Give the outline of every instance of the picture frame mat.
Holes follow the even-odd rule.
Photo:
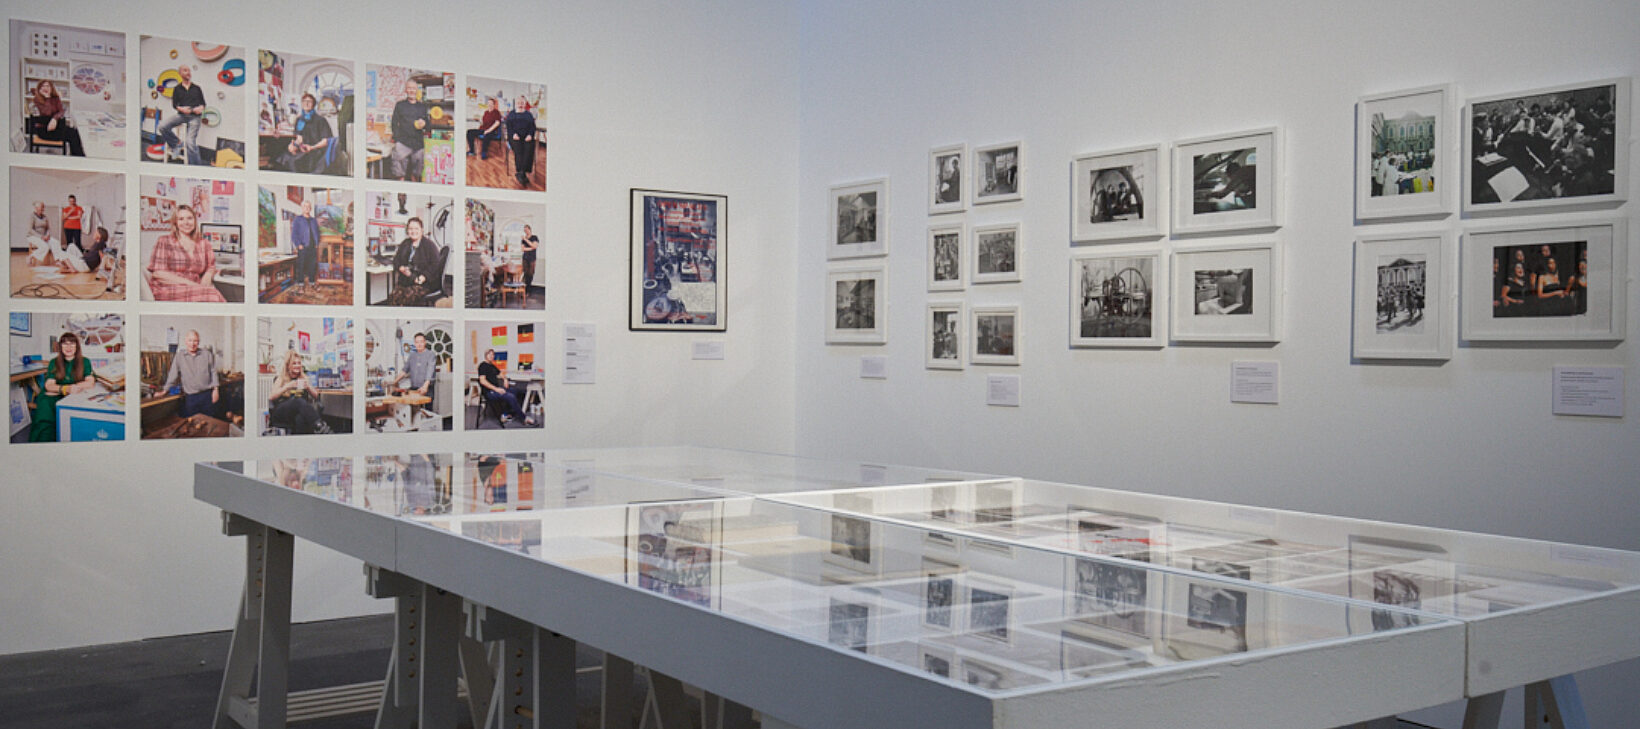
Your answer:
[[[1069,304],[1069,341],[1072,348],[1120,347],[1127,348],[1157,348],[1166,346],[1168,323],[1168,258],[1160,247],[1110,249],[1106,248],[1073,250],[1070,260]],[[1087,262],[1110,260],[1119,261],[1125,259],[1150,259],[1152,272],[1148,279],[1151,335],[1142,337],[1087,336],[1082,333],[1082,319],[1087,303],[1087,293],[1084,289]],[[1126,269],[1116,271],[1119,277]]]
[[[1353,313],[1352,354],[1356,359],[1403,360],[1443,360],[1451,358],[1456,298],[1451,294],[1450,273],[1454,259],[1451,236],[1442,232],[1399,236],[1374,236],[1357,239],[1355,249],[1355,304]],[[1385,334],[1378,332],[1378,270],[1386,258],[1400,258],[1401,254],[1421,256],[1424,263],[1424,305],[1421,315],[1421,333]]]
[[[1281,337],[1282,277],[1282,247],[1276,240],[1248,243],[1174,249],[1171,263],[1172,281],[1171,340],[1187,342],[1224,342],[1277,343]],[[1194,275],[1196,270],[1253,268],[1253,313],[1245,316],[1208,316],[1196,314],[1196,287]]]
[[[1523,342],[1528,341],[1568,341],[1621,342],[1626,336],[1628,230],[1623,217],[1601,220],[1588,220],[1560,225],[1543,224],[1475,229],[1464,233],[1460,251],[1462,271],[1460,288],[1461,338],[1467,341]],[[1502,247],[1551,245],[1581,241],[1587,244],[1589,279],[1605,284],[1590,285],[1586,313],[1577,316],[1493,317],[1491,258],[1495,249]],[[1576,326],[1568,330],[1565,321],[1572,321]]]
[[[1451,215],[1453,197],[1460,186],[1456,170],[1452,132],[1456,91],[1454,84],[1438,84],[1363,96],[1357,102],[1355,169],[1356,218],[1360,221],[1379,221],[1395,219],[1439,219]],[[1432,176],[1435,181],[1435,192],[1373,197],[1370,189],[1373,181],[1371,119],[1378,106],[1390,105],[1401,102],[1394,110],[1427,111],[1435,117]]]
[[[1182,235],[1191,235],[1237,231],[1250,232],[1280,228],[1284,177],[1280,172],[1282,163],[1281,135],[1278,127],[1271,126],[1253,130],[1195,138],[1176,143],[1173,148],[1173,232]],[[1255,207],[1249,209],[1200,213],[1194,212],[1194,159],[1198,156],[1232,151],[1253,148],[1257,156],[1255,180]]]

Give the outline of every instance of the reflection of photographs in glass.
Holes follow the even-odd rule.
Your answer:
[[[119,314],[18,312],[11,312],[10,356],[12,364],[8,398],[11,443],[114,441],[125,439],[125,317]]]
[[[872,544],[871,523],[864,519],[836,514],[831,515],[831,554],[867,567],[872,563]]]
[[[1011,595],[1003,589],[989,589],[971,585],[969,589],[968,611],[969,615],[968,629],[972,634],[1005,642],[1010,640],[1010,611]]]
[[[1077,307],[1078,339],[1149,338],[1153,333],[1157,256],[1126,257],[1088,256],[1073,258],[1072,263],[1078,298]]]
[[[507,520],[465,521],[460,524],[463,536],[494,545],[527,554],[531,553],[532,548],[538,550],[542,540],[542,522],[538,519]]]
[[[715,503],[686,503],[642,504],[635,507],[637,521],[635,542],[636,580],[639,588],[710,608],[714,592],[714,546],[717,532]]]
[[[19,152],[122,160],[126,152],[127,110],[125,33],[12,19],[9,39],[12,86],[13,150]]]
[[[10,251],[11,289],[13,298],[84,299],[124,299],[125,293],[126,222],[124,218],[124,175],[118,174],[13,167],[11,171]]]
[[[1467,149],[1471,171],[1465,205],[1476,209],[1541,206],[1563,200],[1573,202],[1598,198],[1620,199],[1626,170],[1620,169],[1620,161],[1626,161],[1629,82],[1627,78],[1585,86],[1569,86],[1510,96],[1501,96],[1475,100],[1469,104]]]
[[[1380,257],[1377,267],[1378,280],[1376,329],[1380,333],[1422,334],[1424,330],[1424,317],[1427,256],[1419,254],[1408,254],[1403,257]]]
[[[348,142],[355,119],[353,62],[349,61],[260,50],[258,65],[258,126],[260,167],[264,170],[342,176],[351,176],[352,167]]]
[[[1148,574],[1143,567],[1112,562],[1078,559],[1075,566],[1074,610],[1083,622],[1141,636],[1148,635],[1146,625],[1148,590]],[[1124,555],[1131,560],[1148,561],[1148,554]]]
[[[1257,208],[1257,149],[1250,147],[1193,156],[1193,213],[1202,214]]]
[[[260,303],[340,306],[352,304],[354,272],[353,249],[354,203],[352,190],[294,186],[276,187],[260,186],[258,190],[259,296]]]
[[[140,343],[142,440],[243,436],[246,361],[242,351],[244,321],[242,317],[146,315],[141,320]]]
[[[829,608],[828,642],[862,652],[866,652],[869,645],[869,628],[871,605],[847,602],[831,597]]]
[[[143,124],[141,157],[143,161],[242,169],[248,156],[243,132],[247,129],[245,98],[247,63],[245,48],[214,43],[145,36],[140,39],[140,76],[151,92],[141,100]]]
[[[1496,318],[1527,317],[1531,318],[1580,316],[1587,313],[1591,281],[1589,273],[1588,241],[1575,241],[1513,246],[1499,246],[1492,249],[1492,264],[1494,275],[1492,316]]]
[[[1379,570],[1373,572],[1373,601],[1382,604],[1399,606],[1411,609],[1418,609],[1422,607],[1420,586],[1411,576],[1392,570]],[[1371,619],[1374,630],[1379,631],[1414,625],[1418,622],[1415,615],[1383,610],[1373,610]]]
[[[963,317],[962,304],[958,301],[953,303],[931,303],[928,308],[928,329],[926,345],[926,364],[928,368],[943,369],[962,369],[962,337],[961,326]]]
[[[963,659],[962,664],[962,680],[967,684],[990,690],[1000,690],[1005,688],[1005,672],[998,668],[969,659]]]
[[[977,227],[973,230],[974,263],[973,277],[974,283],[1004,282],[1021,280],[1018,265],[1019,226],[1015,223],[991,226]]]
[[[940,486],[929,489],[930,499],[930,509],[929,514],[932,519],[944,521],[952,521],[954,517],[957,489],[953,486]]]
[[[1247,591],[1227,588],[1221,583],[1205,583],[1191,582],[1188,589],[1187,626],[1229,635],[1232,641],[1230,651],[1247,651]],[[1247,566],[1193,557],[1192,571],[1247,580],[1252,573]]]
[[[1195,312],[1199,315],[1250,315],[1254,313],[1253,296],[1253,269],[1249,268],[1233,269],[1194,270]]]
[[[958,569],[956,565],[935,560],[923,559],[922,570],[925,577],[923,589],[924,606],[923,623],[928,626],[948,630],[953,627],[953,611],[956,592],[956,576]]]
[[[1017,200],[1021,199],[1020,174],[1022,144],[1018,142],[978,147],[974,150],[974,201],[979,204]]]

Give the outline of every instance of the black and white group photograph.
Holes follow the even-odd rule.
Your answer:
[[[1425,328],[1424,309],[1425,310],[1427,257],[1420,254],[1409,254],[1405,256],[1381,257],[1377,267],[1378,281],[1376,330],[1381,333],[1422,334]]]
[[[1071,228],[1073,241],[1084,242],[1113,239],[1154,237],[1164,234],[1163,220],[1167,209],[1163,147],[1154,146],[1083,155],[1073,158],[1071,174]]]
[[[1627,79],[1583,87],[1570,87],[1510,97],[1477,100],[1471,104],[1469,139],[1471,174],[1466,204],[1475,207],[1587,199],[1614,195],[1620,186],[1618,163],[1621,145],[1627,145]]]
[[[992,225],[973,228],[973,242],[975,262],[972,279],[976,283],[1020,281],[1018,262],[1019,224]]]
[[[1076,340],[1151,338],[1155,327],[1155,294],[1158,255],[1145,256],[1080,256],[1072,259],[1076,296]]]
[[[1587,240],[1536,245],[1502,246],[1493,249],[1493,318],[1527,317],[1532,318],[1578,316],[1588,312],[1590,284]]]
[[[1257,149],[1248,147],[1193,156],[1193,212],[1198,215],[1257,208]]]
[[[1120,167],[1091,170],[1085,203],[1087,213],[1086,218],[1089,223],[1102,223],[1143,219],[1145,203],[1140,186],[1135,178],[1133,166]]]
[[[1195,312],[1199,315],[1251,315],[1253,311],[1253,268],[1236,268],[1232,269],[1211,269],[1194,271],[1195,295]]]
[[[1019,141],[995,145],[978,147],[974,151],[974,202],[978,204],[1019,200],[1022,196],[1019,177],[1022,151],[1022,145]]]

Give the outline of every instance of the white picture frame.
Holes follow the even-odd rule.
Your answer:
[[[1180,142],[1173,149],[1173,231],[1178,234],[1199,234],[1272,230],[1279,227],[1284,177],[1281,173],[1280,131],[1275,127],[1197,138]]]
[[[1280,340],[1282,319],[1282,247],[1277,240],[1256,240],[1175,250],[1170,263],[1172,292],[1170,327],[1172,342],[1194,342],[1276,343]]]
[[[924,347],[926,369],[960,370],[964,368],[963,358],[966,326],[964,304],[959,300],[928,303],[925,319],[926,329]]]
[[[966,226],[960,222],[930,225],[927,230],[927,289],[931,292],[965,290],[969,264],[965,250],[967,246]]]
[[[970,165],[972,198],[975,205],[1021,201],[1023,197],[1024,169],[1024,143],[1017,140],[975,147]]]
[[[1423,234],[1369,237],[1356,240],[1352,356],[1359,360],[1446,360],[1451,358],[1454,315],[1450,284],[1452,249],[1450,235],[1438,232]]]
[[[1487,215],[1550,209],[1591,209],[1615,207],[1628,199],[1631,112],[1631,78],[1620,77],[1472,98],[1464,106],[1463,158],[1468,167],[1462,198],[1462,209],[1466,214]],[[1561,146],[1565,136],[1556,134],[1555,113],[1544,113],[1527,126],[1543,141],[1521,144],[1514,141],[1531,138],[1515,132],[1518,110],[1548,107],[1570,100],[1578,104],[1572,123],[1560,122],[1560,130],[1575,124],[1588,136],[1580,143],[1587,154],[1576,157],[1586,161],[1569,169],[1559,158],[1567,152]],[[1597,111],[1603,105],[1611,108],[1610,120]],[[1609,153],[1611,169],[1605,169],[1603,160]],[[1551,159],[1541,159],[1547,144]]]
[[[1071,237],[1074,242],[1091,242],[1113,240],[1158,238],[1166,234],[1168,171],[1162,145],[1150,145],[1081,155],[1071,162]],[[1121,187],[1124,182],[1128,187],[1125,194]]]
[[[1580,341],[1595,342],[1621,342],[1626,334],[1627,224],[1623,217],[1568,223],[1524,225],[1466,231],[1461,244],[1461,338],[1471,341],[1526,342]],[[1527,295],[1519,297],[1506,296],[1503,288],[1515,274],[1515,263],[1526,269],[1521,278]],[[1549,270],[1540,252],[1546,247],[1555,263],[1557,284],[1538,286],[1539,270]],[[1571,258],[1571,266],[1559,265],[1560,259]],[[1563,296],[1549,296],[1557,285]],[[1586,255],[1586,271],[1579,268]],[[1588,283],[1575,284],[1572,276]],[[1495,276],[1491,271],[1495,263],[1499,271]]]
[[[1021,225],[1017,222],[972,226],[967,245],[971,251],[969,277],[973,284],[1009,283],[1021,281],[1021,262],[1020,249],[1022,242]]]
[[[1159,247],[1074,250],[1069,261],[1069,343],[1071,347],[1165,347],[1167,340],[1168,279],[1166,271],[1167,257]]]
[[[1450,83],[1360,97],[1357,104],[1355,171],[1356,218],[1363,221],[1405,218],[1442,218],[1451,214],[1454,191],[1458,187],[1451,158],[1451,102],[1455,94]]]
[[[833,268],[827,272],[827,287],[824,300],[833,304],[827,314],[826,331],[826,344],[885,344],[887,335],[887,314],[888,300],[886,267],[881,265],[871,266],[856,265]]]
[[[929,152],[927,197],[930,215],[960,212],[966,209],[967,189],[966,164],[968,160],[968,148],[966,143],[958,143],[931,148]]]
[[[888,230],[889,180],[886,177],[830,187],[830,234],[827,247],[827,260],[835,260],[888,255]]]
[[[972,343],[969,349],[969,362],[975,365],[995,365],[1016,366],[1020,364],[1019,305],[996,306],[971,306],[969,337]]]

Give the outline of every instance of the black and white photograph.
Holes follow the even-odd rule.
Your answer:
[[[885,255],[887,251],[887,230],[888,182],[886,177],[874,180],[833,187],[830,189],[832,230],[827,253],[827,259],[841,259]]]
[[[929,214],[937,214],[959,212],[965,209],[967,199],[964,188],[964,166],[967,155],[967,144],[954,144],[931,149],[929,157]]]
[[[1422,334],[1425,322],[1427,256],[1416,254],[1404,256],[1380,256],[1377,265],[1377,298],[1376,331],[1381,334],[1393,333]]]
[[[935,302],[928,305],[927,312],[926,367],[930,369],[948,369],[959,370],[963,368],[963,303],[958,302]]]
[[[923,671],[949,679],[952,675],[952,656],[945,654],[936,653],[920,646],[919,651],[920,664]]]
[[[965,289],[964,228],[962,223],[930,226],[927,233],[928,287],[928,291],[956,291]]]
[[[1012,596],[1007,589],[970,586],[967,607],[969,615],[968,628],[969,632],[975,635],[1004,642],[1010,642],[1010,608]]]
[[[960,569],[957,565],[936,560],[924,559],[922,563],[922,572],[924,576],[923,597],[923,613],[922,622],[924,626],[950,631],[955,625],[954,621],[955,599],[957,587],[957,575]]]
[[[868,650],[871,606],[867,604],[848,602],[832,597],[829,606],[828,642],[864,653]]]
[[[1174,341],[1274,342],[1279,340],[1281,293],[1281,249],[1279,243],[1267,241],[1175,250],[1170,266],[1174,294],[1170,321],[1171,336]]]
[[[1410,575],[1387,569],[1373,572],[1373,601],[1380,604],[1399,606],[1413,611],[1422,608],[1421,588],[1417,581]],[[1372,610],[1371,620],[1374,630],[1379,631],[1390,630],[1417,624],[1416,615],[1388,610]]]
[[[1078,156],[1072,163],[1072,240],[1078,242],[1155,237],[1164,234],[1165,203],[1161,204],[1162,185],[1161,146],[1152,146]]]
[[[1464,235],[1462,273],[1463,337],[1467,339],[1512,341],[1545,340],[1621,341],[1625,333],[1626,225],[1622,219],[1576,226],[1471,231]]]
[[[1070,289],[1071,321],[1070,346],[1164,346],[1166,341],[1158,315],[1157,302],[1165,302],[1165,280],[1160,276],[1161,251],[1136,251],[1128,254],[1074,253],[1071,259]]]
[[[1187,624],[1190,628],[1216,633],[1227,640],[1228,653],[1247,651],[1248,594],[1245,590],[1232,589],[1221,582],[1192,582],[1188,585]],[[1248,566],[1193,557],[1191,569],[1196,572],[1242,580],[1249,580],[1252,572]]]
[[[1465,146],[1470,174],[1463,207],[1467,212],[1491,212],[1556,206],[1619,203],[1626,199],[1629,141],[1630,81],[1627,77],[1470,100],[1465,116],[1469,123]]]
[[[1277,129],[1261,130],[1183,142],[1175,148],[1174,228],[1179,233],[1213,233],[1277,227],[1276,213],[1280,194],[1276,155],[1279,142]]]
[[[1005,672],[999,668],[965,658],[962,662],[962,680],[967,684],[990,690],[1001,690],[1008,687],[1005,677]]]
[[[1358,219],[1367,220],[1406,217],[1443,216],[1449,213],[1453,179],[1448,172],[1449,102],[1450,86],[1434,86],[1366,97],[1358,101],[1356,167],[1356,209]]]
[[[1206,316],[1232,316],[1251,315],[1254,309],[1253,294],[1253,270],[1249,268],[1229,269],[1197,269],[1193,271],[1195,314]]]
[[[1015,306],[1002,307],[972,307],[972,335],[974,343],[969,362],[978,365],[1018,365],[1020,358],[1018,347],[1019,308]]]
[[[826,341],[831,344],[880,344],[886,342],[886,268],[882,266],[835,269],[828,273],[827,295],[833,306],[827,318]]]
[[[1445,263],[1450,251],[1446,236],[1437,234],[1414,237],[1365,238],[1357,242],[1356,285],[1353,354],[1360,359],[1445,359],[1450,357],[1451,319],[1447,312],[1445,274],[1450,269]]]
[[[1021,280],[1019,263],[1020,225],[1016,222],[996,225],[976,226],[972,229],[973,266],[971,278],[974,284],[1017,282]]]
[[[1024,147],[1021,141],[975,147],[973,155],[973,202],[977,204],[1017,201],[1022,199],[1021,179],[1021,166]]]
[[[1073,613],[1079,621],[1094,626],[1112,629],[1138,636],[1147,636],[1148,594],[1148,573],[1142,566],[1077,558],[1074,565]],[[1144,557],[1148,562],[1148,553],[1124,556],[1129,559]]]

